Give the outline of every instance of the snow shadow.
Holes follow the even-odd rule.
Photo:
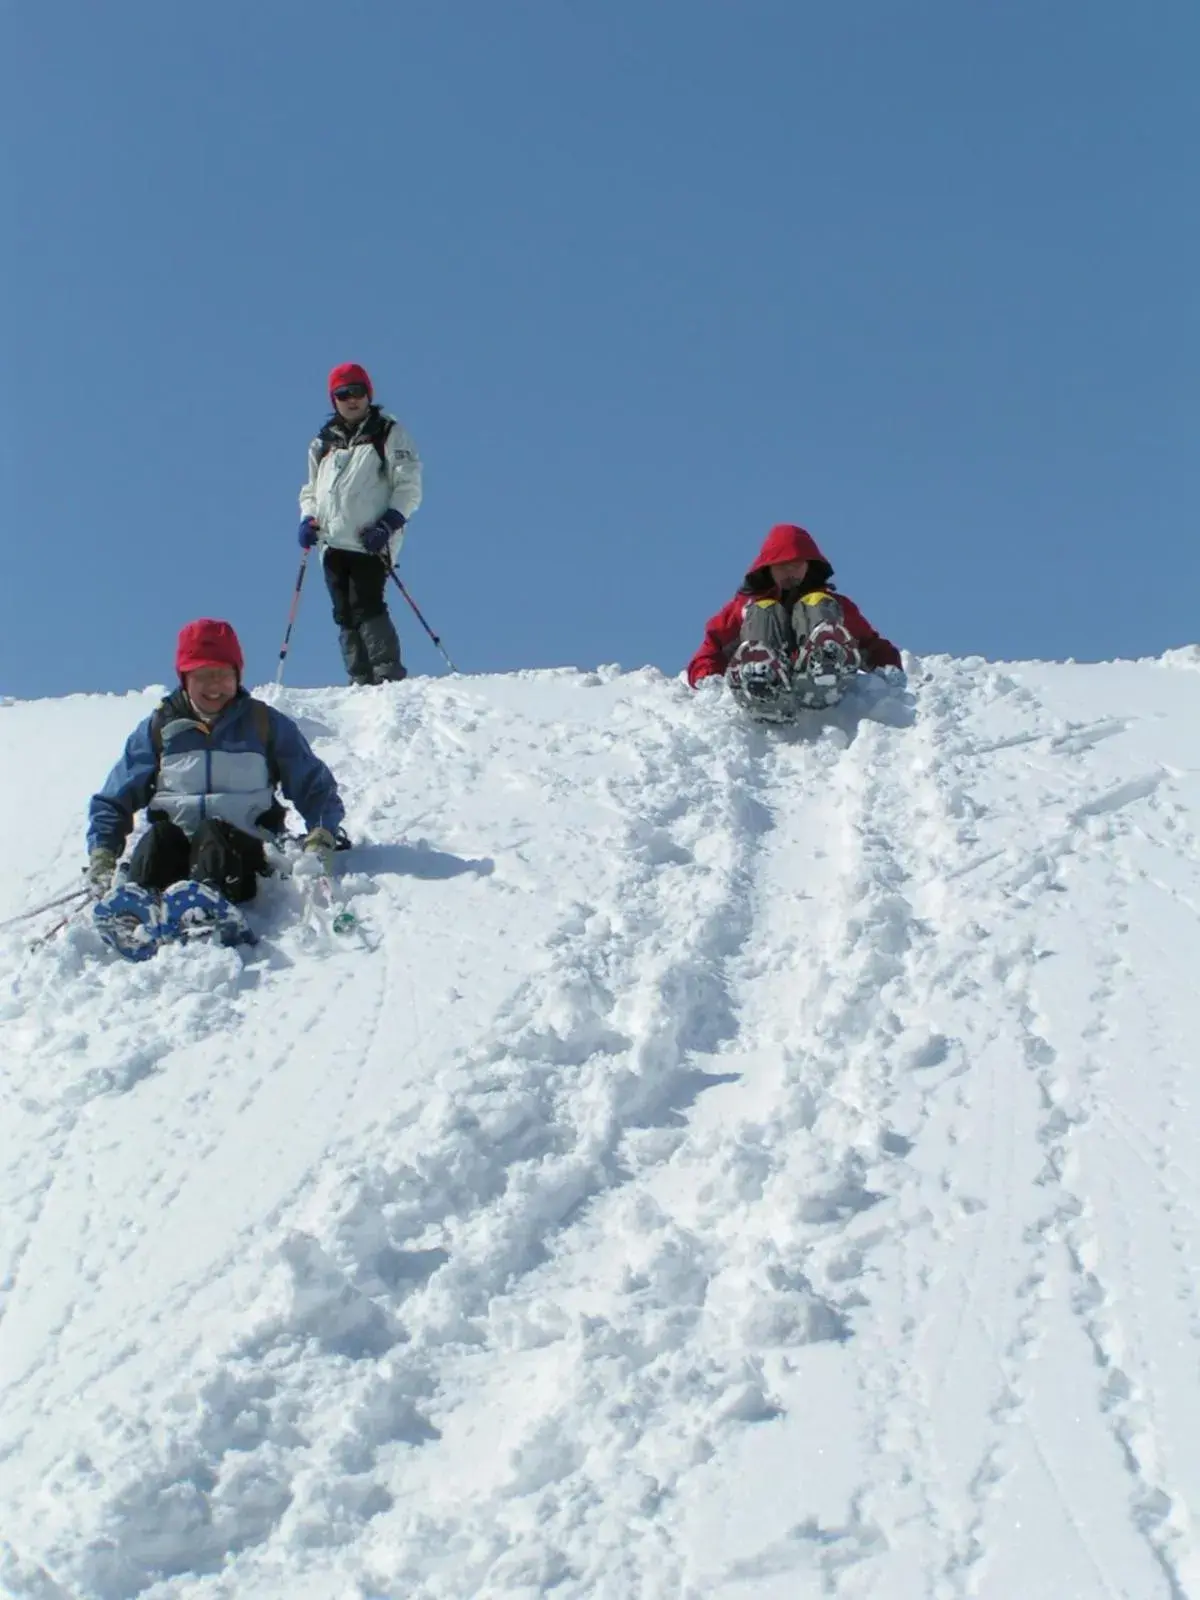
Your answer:
[[[852,741],[863,723],[879,723],[898,728],[912,727],[916,721],[916,699],[909,689],[898,690],[877,680],[871,674],[860,674],[860,679],[842,702],[827,710],[813,713],[816,730],[823,726],[832,726],[840,729]]]
[[[447,1251],[440,1248],[416,1250],[403,1250],[386,1244],[365,1264],[394,1295],[404,1295],[424,1285],[437,1269],[450,1259]]]
[[[332,726],[310,715],[289,712],[284,712],[297,727],[310,744],[319,739],[329,739],[335,737],[335,731]]]
[[[365,844],[355,846],[344,858],[349,872],[361,871],[373,874],[393,874],[429,880],[450,878],[469,873],[482,877],[493,875],[495,864],[492,858],[465,858],[436,849],[422,840],[415,844]]]
[[[672,1075],[664,1085],[660,1094],[648,1100],[640,1112],[630,1117],[630,1126],[638,1127],[671,1126],[684,1127],[687,1122],[686,1113],[706,1091],[721,1085],[740,1082],[742,1074],[731,1072],[708,1072],[695,1068],[683,1068]]]
[[[814,743],[828,736],[835,729],[849,746],[864,723],[878,723],[897,728],[913,727],[916,721],[916,699],[909,689],[898,691],[891,686],[873,681],[869,674],[861,674],[861,679],[840,703],[832,707],[802,711],[795,721],[780,723],[748,719],[750,725],[761,731],[765,741],[780,741],[796,744]]]

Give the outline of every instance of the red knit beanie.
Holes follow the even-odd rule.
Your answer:
[[[329,374],[328,389],[331,399],[337,389],[349,384],[359,383],[365,385],[369,399],[373,399],[373,387],[369,375],[364,367],[357,363],[349,362],[335,366]]]
[[[181,679],[189,672],[205,667],[228,666],[235,668],[240,682],[244,664],[243,653],[235,631],[228,622],[205,618],[193,621],[184,626],[179,633],[175,661],[176,670]]]

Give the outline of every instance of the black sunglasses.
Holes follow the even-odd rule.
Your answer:
[[[352,400],[368,396],[368,390],[366,385],[361,383],[351,383],[338,388],[333,391],[333,399],[343,401]]]

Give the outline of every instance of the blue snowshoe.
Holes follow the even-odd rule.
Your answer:
[[[252,945],[258,942],[257,937],[238,908],[210,884],[185,879],[163,892],[162,901],[163,938],[185,943],[196,938],[211,937],[224,946]]]
[[[123,958],[132,961],[145,961],[156,953],[164,932],[162,908],[158,895],[141,887],[127,883],[120,883],[105,894],[93,907],[93,921],[102,939]]]

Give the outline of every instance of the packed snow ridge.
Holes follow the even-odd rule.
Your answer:
[[[340,779],[354,843],[339,887],[359,926],[341,940],[303,914],[298,886],[271,879],[250,913],[263,942],[249,951],[173,946],[139,967],[105,952],[84,916],[33,950],[51,915],[0,930],[0,1593],[18,1600],[432,1600],[551,1596],[558,1600],[866,1600],[1169,1600],[1200,1596],[1200,997],[1200,649],[1094,667],[911,659],[907,692],[864,681],[842,705],[796,730],[766,731],[656,671],[536,672],[278,696]],[[79,882],[86,799],[158,692],[0,707],[1,921]]]

